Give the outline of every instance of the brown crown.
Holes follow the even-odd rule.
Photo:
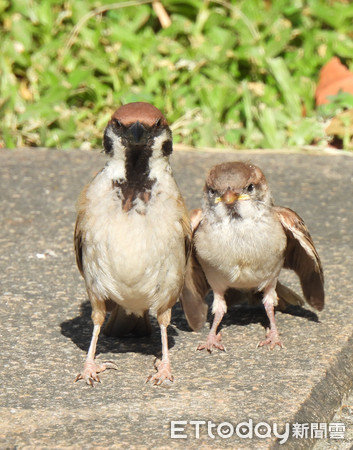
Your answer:
[[[238,190],[244,188],[247,184],[252,183],[256,185],[260,183],[265,185],[267,184],[266,179],[261,169],[254,165],[241,162],[231,162],[227,163],[223,163],[215,166],[209,171],[206,182],[207,186],[215,188],[216,190],[223,191],[229,187]]]
[[[152,105],[148,103],[144,102],[134,102],[122,106],[116,110],[112,116],[112,119],[116,119],[120,121],[124,126],[128,126],[137,121],[149,127],[154,125],[158,119],[162,119],[161,120],[160,124],[166,126],[168,125],[165,118],[159,109]]]

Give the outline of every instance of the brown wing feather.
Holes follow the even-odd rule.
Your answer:
[[[83,246],[82,239],[82,233],[80,229],[80,221],[78,216],[75,224],[74,241],[75,252],[76,258],[76,262],[81,275],[83,275],[82,253],[82,244]]]
[[[183,211],[183,214],[180,222],[181,222],[182,227],[184,235],[185,255],[186,259],[186,263],[189,257],[191,249],[191,245],[192,233],[189,216],[187,210],[183,197],[180,195],[178,198],[178,204],[179,208]]]
[[[199,263],[196,256],[196,250],[192,244],[191,254],[187,264],[186,271],[185,281],[181,296],[181,303],[187,320],[190,327],[194,330],[200,330],[206,321],[208,307],[204,300],[205,297],[210,288],[200,264]],[[190,215],[192,230],[192,236],[195,232],[202,218],[202,209],[192,210]]]
[[[86,205],[87,201],[86,194],[88,188],[88,184],[80,194],[77,205],[78,213],[75,226],[74,237],[74,245],[75,249],[76,261],[78,268],[83,277],[83,264],[82,260],[83,238],[83,222]]]
[[[303,292],[305,298],[309,304],[320,311],[324,308],[324,280],[323,271],[320,259],[308,230],[302,218],[289,208],[275,207],[275,210],[287,235],[287,247],[285,253],[284,267],[294,270],[299,277]]]
[[[192,234],[195,232],[199,225],[202,219],[202,215],[203,215],[202,209],[193,209],[190,213],[190,220],[191,224]]]

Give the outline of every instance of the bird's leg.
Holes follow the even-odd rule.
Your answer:
[[[173,383],[174,378],[171,372],[170,360],[169,358],[168,341],[167,328],[170,322],[171,316],[171,308],[161,313],[157,313],[157,320],[159,324],[161,333],[162,353],[162,358],[156,366],[158,372],[152,376],[149,376],[146,381],[151,381],[155,385],[161,385],[166,379]]]
[[[213,348],[217,348],[220,350],[225,351],[225,348],[221,342],[221,332],[217,333],[217,329],[223,318],[223,317],[227,310],[227,306],[224,297],[224,293],[219,293],[214,291],[214,298],[212,311],[214,315],[212,326],[208,335],[205,344],[198,344],[197,350],[207,349],[208,352],[212,352]]]
[[[77,375],[75,381],[82,379],[84,379],[87,383],[93,387],[95,381],[100,383],[100,379],[98,373],[102,372],[108,368],[116,368],[114,364],[109,362],[101,364],[97,364],[95,361],[95,356],[97,343],[101,327],[104,322],[106,313],[106,309],[105,302],[97,300],[90,292],[89,296],[91,300],[92,308],[92,319],[94,326],[91,340],[89,348],[84,365],[83,371]]]
[[[264,293],[263,302],[265,309],[267,315],[270,323],[270,327],[266,335],[266,339],[259,342],[258,347],[261,347],[265,345],[269,345],[271,350],[277,345],[282,348],[283,345],[279,337],[279,335],[275,321],[275,317],[274,306],[276,306],[278,302],[276,291],[276,280],[265,289]]]

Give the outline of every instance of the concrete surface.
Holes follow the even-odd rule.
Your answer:
[[[257,152],[225,153],[175,152],[172,161],[177,180],[190,208],[199,206],[206,169],[218,162],[235,159],[250,160],[262,167],[272,187],[276,203],[296,210],[306,221],[322,259],[325,274],[327,302],[324,311],[318,315],[307,307],[277,314],[277,323],[286,349],[271,352],[264,349],[256,349],[256,344],[264,335],[265,316],[261,309],[235,307],[226,315],[222,330],[227,352],[208,354],[194,350],[207,333],[208,325],[199,333],[190,332],[179,305],[174,308],[169,338],[175,383],[166,389],[145,384],[146,377],[154,372],[153,363],[160,350],[159,329],[154,321],[151,339],[126,338],[115,340],[101,336],[98,346],[98,359],[116,361],[120,370],[102,373],[102,382],[93,389],[81,382],[74,383],[76,373],[81,369],[89,343],[92,329],[89,306],[83,282],[75,265],[72,240],[75,217],[75,201],[84,184],[104,165],[105,157],[97,152],[63,151],[34,149],[0,152],[0,292],[1,296],[0,309],[0,371],[2,382],[0,394],[0,448],[42,447],[177,448],[310,448],[316,443],[321,448],[351,448],[353,399],[341,401],[351,387],[353,379],[353,232],[353,158],[343,154],[339,156]],[[328,424],[341,418],[346,425],[345,440],[325,439],[288,439],[282,446],[274,436],[259,439],[256,434],[268,432],[265,425],[255,433],[254,426],[262,422],[284,428],[286,424]],[[175,434],[187,434],[187,439],[170,439],[171,421],[193,421],[211,421],[221,428],[211,428],[214,438],[208,435],[206,425],[200,424],[200,438],[195,437],[195,425],[185,425],[185,431],[175,430]],[[250,430],[245,425],[236,433],[238,423],[253,422],[253,438],[239,438]],[[299,290],[295,277],[285,274],[284,281]],[[221,438],[220,433],[228,435],[225,422],[232,424],[234,432],[230,438]]]

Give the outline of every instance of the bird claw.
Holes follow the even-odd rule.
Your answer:
[[[261,347],[266,346],[268,345],[270,350],[272,350],[277,346],[278,346],[282,349],[283,348],[285,348],[281,340],[280,339],[277,331],[269,330],[266,335],[266,339],[261,341],[257,344],[257,348]]]
[[[221,333],[216,334],[218,335],[213,334],[209,334],[207,337],[206,342],[203,344],[199,344],[196,350],[201,350],[205,349],[210,353],[212,353],[213,348],[216,348],[222,351],[226,351],[225,347],[224,346],[221,342],[222,336],[221,338]]]
[[[81,379],[85,380],[86,384],[94,388],[94,382],[101,383],[101,380],[98,373],[101,373],[107,369],[113,369],[117,370],[118,366],[110,360],[101,364],[97,364],[94,362],[85,362],[83,371],[76,376],[75,381],[76,382]]]
[[[173,383],[174,379],[173,375],[171,373],[171,368],[169,362],[165,362],[161,361],[157,364],[159,365],[156,364],[157,373],[152,376],[152,375],[148,376],[146,380],[147,384],[150,380],[154,386],[159,386],[163,384],[163,386],[166,386]]]
[[[118,365],[111,361],[106,361],[102,364],[104,364],[106,369],[111,369],[118,370]]]
[[[85,370],[81,373],[77,374],[76,379],[75,377],[75,382],[82,379],[85,380],[86,384],[92,386],[90,387],[94,387],[94,382],[102,383],[101,382],[100,378],[97,373],[93,372],[89,372]]]

